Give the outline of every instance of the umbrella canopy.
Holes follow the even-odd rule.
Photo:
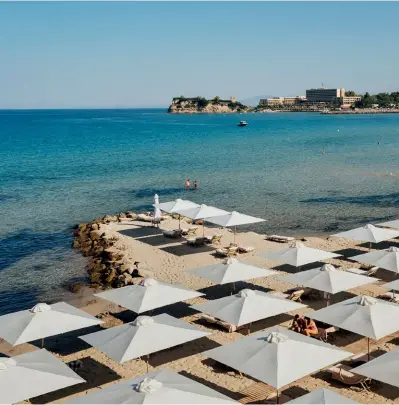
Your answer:
[[[253,322],[280,314],[292,311],[306,307],[305,305],[282,298],[279,298],[263,292],[248,289],[244,289],[237,294],[210,301],[200,304],[192,305],[192,308],[215,317],[236,326],[246,325]]]
[[[129,381],[125,381],[105,387],[91,392],[87,395],[72,399],[65,403],[72,404],[211,404],[234,403],[236,402],[204,385],[181,375],[166,369],[161,369]]]
[[[330,264],[326,264],[319,268],[313,269],[299,273],[286,275],[287,276],[280,276],[279,279],[290,282],[290,283],[311,288],[333,294],[363,285],[376,282],[376,278],[356,274],[340,270]]]
[[[20,344],[84,328],[103,323],[104,322],[79,309],[78,309],[64,302],[60,302],[52,305],[48,305],[44,303],[37,304],[31,309],[8,314],[0,316],[0,337],[14,346]]]
[[[224,262],[187,270],[187,272],[210,281],[216,284],[224,284],[263,277],[265,277],[276,274],[278,272],[257,267],[244,262],[239,261],[234,258],[227,258]]]
[[[351,257],[349,259],[360,262],[373,265],[393,272],[399,274],[399,248],[391,246],[390,248],[384,250],[374,251],[359,255]]]
[[[399,350],[398,349],[387,353],[358,367],[351,370],[353,372],[385,383],[394,386],[399,387]]]
[[[156,194],[155,193],[154,200],[155,204],[154,205],[154,220],[160,220],[161,216],[162,216],[161,211],[161,209],[159,207],[159,196]]]
[[[302,242],[296,242],[295,244],[287,248],[282,249],[275,252],[267,252],[262,254],[262,258],[263,257],[273,260],[280,263],[287,264],[291,265],[296,267],[319,261],[337,257],[341,256],[341,255],[317,249],[306,247]]]
[[[388,227],[392,228],[399,229],[399,219],[395,220],[394,220],[378,224],[376,225],[381,226]]]
[[[391,290],[399,291],[399,279],[398,279],[391,282],[387,283],[381,286],[388,289]]]
[[[399,305],[385,301],[366,296],[355,296],[357,297],[337,303],[325,308],[306,314],[311,318],[358,334],[373,339],[378,339],[395,332],[399,330]]]
[[[177,210],[182,210],[194,208],[199,206],[199,205],[195,203],[188,200],[177,199],[172,201],[162,203],[158,203],[158,205],[154,204],[155,207],[157,207],[163,211],[169,213],[176,213],[179,211]]]
[[[206,218],[218,216],[228,214],[228,212],[224,210],[222,210],[212,206],[208,206],[203,204],[203,205],[188,209],[180,209],[176,211],[177,213],[182,215],[195,221],[196,220],[206,219]]]
[[[67,387],[84,382],[82,378],[70,369],[67,365],[44,349],[26,353],[10,358],[0,358],[0,403],[5,404],[12,404]]]
[[[276,326],[254,334],[231,343],[203,353],[205,355],[219,362],[229,366],[278,389],[309,374],[342,360],[352,355],[351,353],[312,338],[294,332],[280,326]]]
[[[357,228],[344,232],[339,233],[331,236],[342,238],[351,239],[353,240],[372,243],[377,243],[394,238],[399,236],[399,230],[386,229],[377,227],[370,224],[366,225],[367,226]]]
[[[120,288],[110,290],[94,295],[122,306],[138,314],[181,301],[205,295],[198,292],[179,285],[166,283],[155,280],[151,278],[146,278],[138,285],[132,285]]]
[[[335,392],[324,388],[320,388],[296,399],[288,402],[285,404],[289,404],[318,405],[322,404],[329,405],[358,404],[358,402],[354,401]]]
[[[225,227],[237,226],[242,225],[255,223],[264,222],[265,220],[263,219],[239,213],[240,212],[233,211],[233,212],[218,216],[207,218],[207,222],[208,222]]]
[[[166,314],[162,314],[154,317],[142,316],[137,317],[134,322],[111,328],[105,330],[79,337],[81,339],[105,353],[114,360],[120,363],[191,341],[206,336],[210,334],[186,322]]]

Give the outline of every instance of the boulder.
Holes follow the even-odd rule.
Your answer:
[[[108,274],[105,281],[107,282],[105,283],[109,283],[109,284],[113,282],[116,277],[117,276],[116,271],[114,268],[110,268],[112,269],[109,269],[109,273]]]
[[[133,284],[133,279],[131,275],[126,273],[124,273],[118,277],[116,283],[116,287],[118,288],[129,285]]]
[[[93,240],[100,240],[101,236],[102,236],[101,232],[98,231],[98,230],[94,230],[90,232],[90,239]]]
[[[72,242],[72,247],[76,249],[80,248],[81,246],[81,245],[78,239],[74,239],[73,244]]]
[[[75,293],[79,292],[82,289],[83,285],[82,283],[73,283],[69,286],[68,290],[74,293]]]
[[[78,227],[78,228],[80,232],[81,233],[85,231],[87,227],[87,224],[85,223],[81,223],[83,224],[79,224]]]
[[[118,249],[114,247],[112,247],[105,249],[103,252],[104,256],[110,261],[117,261],[122,259],[123,257],[123,253]]]

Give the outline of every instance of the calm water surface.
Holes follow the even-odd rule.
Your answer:
[[[72,225],[98,216],[134,209],[149,209],[155,193],[164,201],[180,197],[267,218],[268,222],[250,228],[257,231],[285,234],[304,234],[331,233],[369,222],[381,221],[399,215],[398,205],[399,199],[399,115],[341,116],[326,116],[315,114],[169,115],[159,110],[71,110],[67,111],[0,111],[0,314],[31,306],[38,300],[52,300],[66,294],[63,284],[85,276],[83,258],[70,249]],[[200,190],[187,192],[183,188],[185,178],[199,181]],[[246,119],[250,125],[244,129],[235,126],[240,119]]]

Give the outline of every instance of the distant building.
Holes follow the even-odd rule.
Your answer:
[[[342,107],[349,107],[357,102],[358,102],[362,99],[361,98],[360,96],[345,96],[337,99],[337,104],[341,106]]]
[[[288,105],[302,104],[300,103],[307,99],[306,98],[305,96],[297,96],[293,97],[276,97],[265,99],[260,99],[259,104],[259,106]]]
[[[311,104],[325,103],[330,104],[336,104],[338,99],[345,97],[345,89],[343,88],[328,89],[324,88],[318,88],[316,89],[310,89],[306,90],[306,98],[308,103]]]

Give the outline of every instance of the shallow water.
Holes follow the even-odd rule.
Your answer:
[[[399,189],[399,115],[337,116],[298,113],[231,115],[169,115],[159,110],[81,110],[55,111],[0,111],[0,313],[28,307],[38,300],[53,300],[66,293],[62,286],[65,282],[84,276],[84,258],[70,249],[72,225],[98,216],[134,209],[150,209],[155,192],[164,201],[180,197],[266,218],[268,222],[249,228],[257,231],[284,234],[306,234],[331,233],[369,222],[379,222],[398,215]],[[199,181],[199,190],[186,192],[183,188],[185,178]],[[248,127],[240,128],[235,125],[243,118],[250,122]]]

